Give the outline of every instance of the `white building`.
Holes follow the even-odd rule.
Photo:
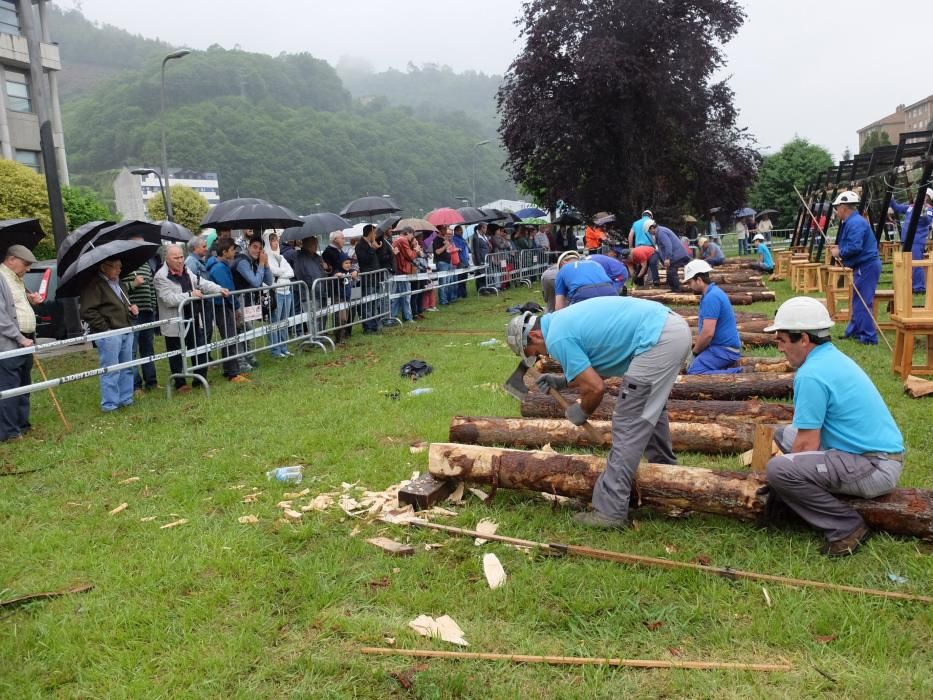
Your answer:
[[[133,174],[133,170],[148,169],[141,167],[124,167],[114,181],[113,185],[117,209],[124,218],[143,220],[147,220],[147,204],[149,199],[161,194],[159,176],[152,172],[142,175]],[[177,168],[169,168],[169,184],[189,187],[206,198],[209,204],[213,206],[220,202],[218,173]],[[154,170],[161,175],[161,168],[151,168]]]

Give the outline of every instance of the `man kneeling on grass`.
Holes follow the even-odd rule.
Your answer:
[[[777,332],[777,347],[797,371],[794,382],[794,417],[792,425],[778,430],[775,439],[784,454],[773,458],[767,464],[767,483],[775,495],[811,526],[822,531],[827,541],[821,551],[828,556],[839,557],[852,554],[871,534],[861,516],[846,502],[837,498],[835,494],[874,498],[894,490],[902,470],[904,446],[902,436],[879,392],[864,371],[830,342],[830,330],[834,324],[824,305],[811,297],[795,297],[782,304],[767,332]]]

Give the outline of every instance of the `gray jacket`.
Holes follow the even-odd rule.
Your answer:
[[[160,319],[169,319],[177,317],[179,304],[192,296],[188,293],[183,292],[177,284],[168,279],[168,268],[164,263],[155,274],[153,280],[158,300],[159,314]],[[186,266],[184,272],[191,282],[192,289],[199,290],[206,294],[221,293],[222,287],[204,277],[197,278]],[[166,337],[180,337],[179,324],[167,324],[161,327],[162,335]]]
[[[0,283],[0,351],[12,350],[21,347],[20,342],[25,339],[18,326],[12,293],[6,280],[2,279]]]

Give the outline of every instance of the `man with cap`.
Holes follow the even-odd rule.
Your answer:
[[[21,245],[12,245],[6,250],[0,271],[0,352],[33,346],[35,341],[36,319],[32,306],[42,301],[41,294],[28,292],[22,279],[36,259],[29,249]],[[30,400],[28,393],[0,401],[0,442],[19,438],[32,427],[30,423]],[[25,354],[16,357],[0,360],[0,391],[18,388],[31,384],[32,354]]]
[[[653,219],[653,215],[651,211],[646,209],[642,213],[641,217],[633,223],[628,234],[628,245],[631,250],[639,246],[653,246],[654,242],[651,237],[645,225],[647,222]]]
[[[700,249],[700,259],[706,262],[713,267],[721,266],[725,261],[725,257],[724,253],[719,245],[711,240],[707,237],[703,236],[698,239],[698,245]]]
[[[758,261],[751,264],[751,267],[765,273],[772,273],[774,269],[774,263],[772,254],[765,241],[765,237],[759,233],[754,236],[753,241],[756,245],[756,251],[758,255]]]
[[[741,368],[735,365],[741,356],[741,344],[733,308],[727,295],[714,283],[710,281],[711,266],[703,260],[693,260],[685,266],[685,282],[695,294],[701,295],[698,313],[698,335],[693,344],[692,351],[693,358],[688,369],[688,374],[732,374],[741,372]]]
[[[912,260],[923,260],[926,254],[926,245],[933,219],[933,189],[927,188],[925,194],[925,199],[916,228],[912,248]],[[926,272],[919,267],[912,270],[912,292],[917,293],[924,293],[926,289]],[[912,202],[901,204],[892,199],[890,207],[896,214],[905,215],[905,224],[911,220],[914,207]]]
[[[681,292],[681,287],[679,277],[679,270],[690,261],[690,257],[676,233],[667,227],[659,226],[654,220],[650,220],[645,223],[644,227],[655,240],[659,258],[662,262],[666,272],[666,278],[668,286],[672,292]]]
[[[606,296],[618,296],[618,291],[601,265],[589,259],[584,259],[575,251],[565,251],[558,259],[557,265],[559,270],[555,279],[555,307],[557,311],[566,307],[595,297]]]
[[[875,386],[859,365],[832,345],[829,332],[834,324],[823,304],[811,297],[795,297],[782,304],[767,332],[776,332],[778,348],[796,370],[794,382],[794,416],[792,424],[777,431],[775,439],[784,454],[773,458],[767,463],[767,479],[770,492],[811,526],[823,532],[826,542],[821,551],[829,557],[851,555],[871,533],[863,519],[848,503],[835,496],[839,494],[873,499],[894,490],[903,467],[904,438]]]
[[[881,271],[881,262],[875,237],[868,223],[858,211],[859,196],[854,191],[845,191],[833,201],[834,212],[841,223],[836,236],[836,242],[830,249],[831,256],[842,260],[843,266],[853,269],[853,282],[856,292],[853,299],[850,321],[844,334],[845,338],[853,338],[863,344],[877,345],[878,341],[872,310],[873,301]]]
[[[530,367],[539,355],[548,354],[560,363],[565,374],[542,374],[537,381],[539,388],[561,390],[571,386],[580,392],[580,400],[569,405],[564,415],[575,425],[582,425],[599,405],[605,393],[604,377],[624,377],[612,417],[612,443],[605,470],[595,485],[592,498],[593,512],[576,514],[575,520],[583,525],[624,530],[628,525],[628,510],[633,480],[643,453],[650,462],[676,464],[676,457],[672,450],[666,404],[670,391],[690,350],[690,330],[685,320],[657,302],[629,297],[612,296],[594,299],[539,318],[528,311],[512,319],[507,329],[507,340],[511,349]]]

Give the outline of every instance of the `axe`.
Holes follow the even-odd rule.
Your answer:
[[[532,380],[536,380],[541,375],[536,369],[528,367],[522,360],[503,385],[503,389],[512,396],[520,401],[529,392],[525,382],[525,376],[529,375]],[[587,420],[581,426],[587,433],[594,444],[601,444],[604,436]],[[569,403],[555,388],[549,388],[548,394],[565,412]]]

